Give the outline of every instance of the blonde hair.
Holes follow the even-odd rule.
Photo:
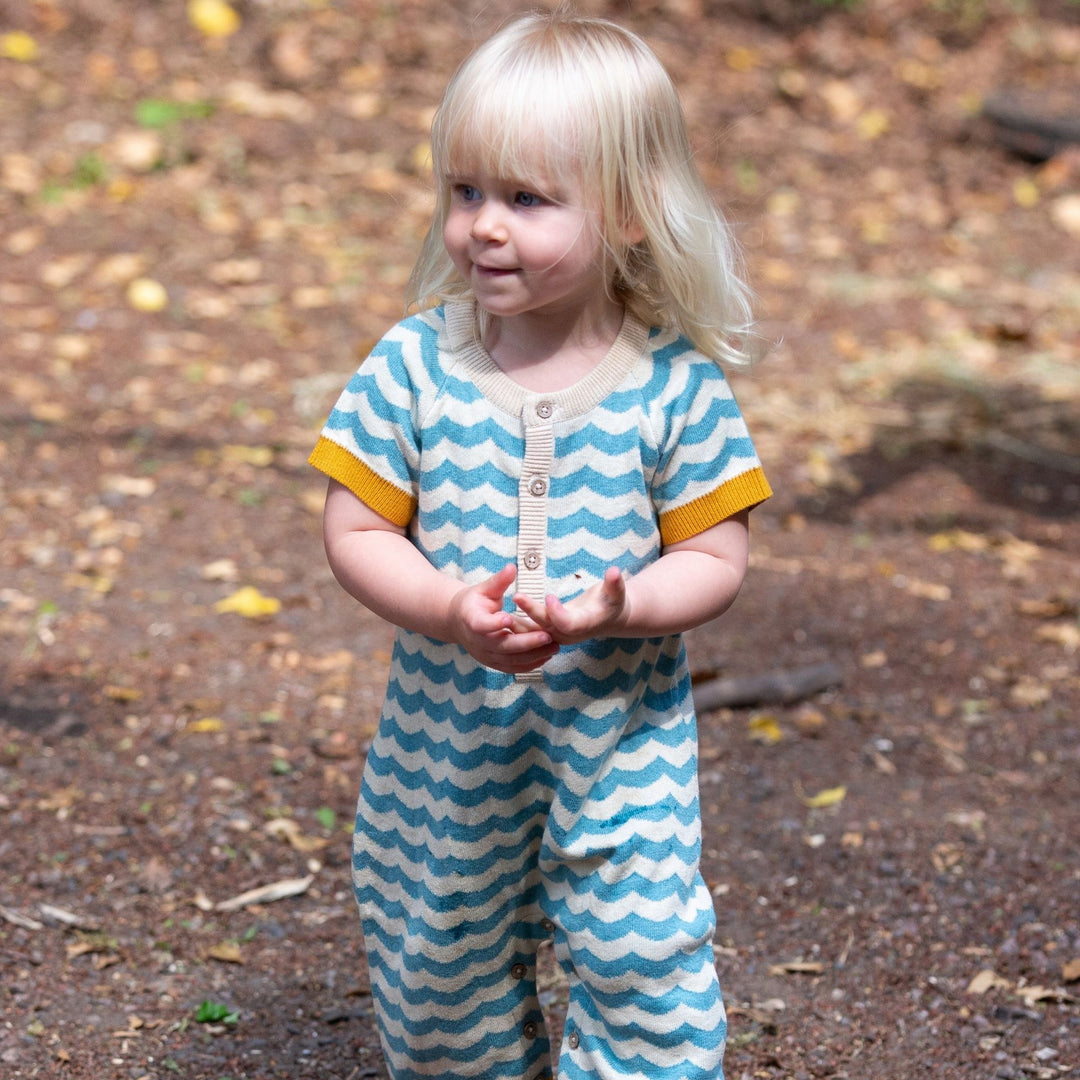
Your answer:
[[[571,170],[599,207],[613,295],[646,324],[671,328],[686,335],[701,352],[727,364],[748,364],[758,352],[749,291],[742,275],[739,251],[725,219],[711,199],[693,161],[680,101],[670,78],[650,48],[633,33],[607,20],[558,12],[532,14],[513,21],[473,52],[451,79],[432,125],[432,161],[438,188],[435,215],[409,282],[409,302],[423,308],[447,300],[472,298],[471,290],[454,267],[441,241],[450,199],[448,176],[480,166],[494,175],[525,181],[532,177],[557,177]]]

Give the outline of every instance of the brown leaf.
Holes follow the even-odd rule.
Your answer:
[[[773,975],[794,974],[823,974],[824,966],[821,962],[790,961],[769,966],[769,974]]]
[[[207,958],[226,963],[243,964],[239,943],[227,941],[210,947],[206,952]]]

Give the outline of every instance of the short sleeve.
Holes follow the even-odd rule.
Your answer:
[[[685,540],[768,498],[772,492],[733,393],[721,369],[714,362],[695,354],[696,359],[680,358],[686,362],[673,364],[671,389],[663,404],[663,440],[657,470],[653,479],[653,500],[659,519],[662,544],[667,545]]]
[[[415,381],[415,365],[410,362],[410,351],[419,346],[414,331],[403,333],[407,321],[381,340],[341,393],[310,456],[309,463],[350,490],[368,506],[397,525],[405,527],[413,517],[417,505],[420,458],[420,438],[417,411],[419,394]]]

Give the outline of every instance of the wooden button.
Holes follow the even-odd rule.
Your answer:
[[[536,1022],[532,1021],[527,1021],[523,1027],[523,1032],[526,1038],[532,1039],[536,1037],[538,1033],[538,1026]]]
[[[513,978],[519,980],[524,978],[527,972],[526,964],[521,963],[515,963],[511,968],[511,974]]]

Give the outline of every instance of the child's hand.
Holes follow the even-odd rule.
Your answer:
[[[518,673],[540,667],[558,651],[558,645],[549,632],[531,620],[503,611],[503,597],[516,576],[515,567],[510,563],[499,573],[476,585],[463,588],[453,597],[449,612],[454,631],[454,640],[481,664],[506,673]]]
[[[548,631],[552,639],[561,644],[573,644],[592,638],[605,636],[622,627],[626,620],[628,610],[625,578],[618,568],[610,567],[601,582],[593,586],[565,605],[551,594],[541,603],[523,594],[515,595],[514,602],[538,626]]]

